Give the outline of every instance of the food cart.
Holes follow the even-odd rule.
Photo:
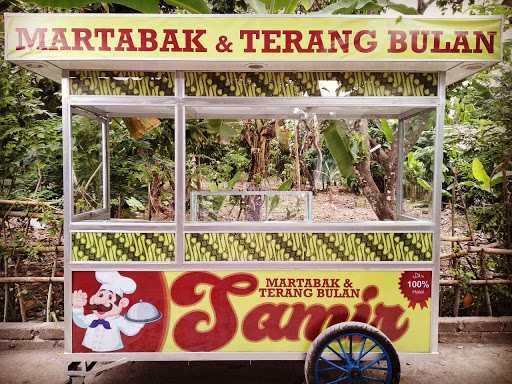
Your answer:
[[[308,384],[352,382],[398,383],[400,376],[399,353],[437,353],[438,335],[439,269],[443,131],[446,86],[501,61],[502,21],[496,17],[346,16],[75,14],[6,14],[6,59],[62,84],[65,275],[65,352],[72,381],[81,381],[94,362],[169,360],[305,360],[305,377]],[[202,222],[188,215],[186,181],[186,119],[297,119],[298,110],[324,120],[397,119],[398,156],[395,220],[379,221],[318,223],[313,220],[241,222]],[[173,120],[175,176],[174,219],[166,221],[113,219],[111,214],[109,136],[111,119],[134,117]],[[418,218],[405,214],[403,193],[404,149],[410,127],[425,115],[433,116],[434,145],[431,211],[427,217]],[[86,116],[100,125],[102,205],[95,209],[78,213],[74,205],[72,120],[75,115]]]

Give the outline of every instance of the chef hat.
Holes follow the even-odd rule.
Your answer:
[[[102,284],[99,290],[108,290],[115,293],[121,297],[125,294],[129,294],[133,293],[136,289],[136,284],[134,280],[130,278],[123,276],[118,272],[96,272],[95,275],[97,281]]]

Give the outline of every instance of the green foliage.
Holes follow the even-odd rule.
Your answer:
[[[29,0],[29,2],[36,4],[41,7],[46,7],[55,8],[68,9],[85,7],[95,1],[92,0]]]
[[[279,205],[280,200],[279,196],[275,195],[273,197],[272,195],[270,202],[270,206],[268,207],[267,216]],[[290,179],[283,182],[283,183],[278,186],[278,191],[290,191],[294,180]]]
[[[388,7],[393,10],[402,14],[409,15],[417,15],[418,13],[416,9],[414,8],[400,3],[388,2]]]
[[[472,162],[472,173],[474,178],[480,183],[476,185],[478,186],[482,189],[488,192],[491,192],[491,179],[486,172],[484,167],[481,162],[478,158],[474,158]]]
[[[60,119],[45,110],[42,98],[42,91],[37,86],[37,81],[31,73],[2,61],[0,65],[0,181],[0,195],[10,198],[15,198],[23,196],[30,196],[34,197],[42,195],[49,200],[59,200],[62,194],[61,173],[59,162],[61,158],[61,130]],[[42,190],[41,185],[47,185],[48,189]]]
[[[93,4],[97,4],[102,6],[112,4],[118,4],[142,13],[160,13],[160,0],[113,0],[109,1],[99,0],[31,0],[29,1],[42,7],[46,7],[64,9],[70,9],[83,8]],[[207,4],[204,0],[163,0],[168,4],[187,11],[191,13],[210,13],[210,10]]]
[[[95,121],[79,116],[75,116],[72,121],[73,143],[73,183],[75,195],[75,213],[101,208],[102,201],[101,168],[102,161],[101,156],[101,129],[99,124]]]
[[[321,9],[318,13],[323,14],[357,14],[355,13],[363,14],[371,12],[378,13],[384,10],[384,7],[380,5],[378,1],[374,0],[341,0],[333,3]]]
[[[335,161],[342,176],[345,177],[350,177],[353,173],[353,156],[351,151],[350,140],[343,125],[344,124],[341,120],[329,121],[328,126],[324,129],[323,134],[327,148]]]
[[[391,144],[393,143],[394,135],[393,129],[391,127],[386,119],[380,119],[380,128],[382,131],[388,143]]]
[[[418,13],[416,9],[402,4],[389,1],[375,0],[340,0],[332,3],[317,12],[323,14],[378,14],[390,9],[400,13],[400,14],[413,15]]]
[[[225,203],[230,200],[228,196],[223,195],[219,196],[211,196],[204,202],[199,206],[207,205],[207,211],[209,218],[215,220],[219,220],[218,216],[220,211]],[[218,184],[214,182],[209,182],[208,187],[209,191],[213,192],[234,190],[233,189],[236,183],[240,181],[243,177],[242,172],[237,172],[231,179],[226,182],[223,181]],[[236,200],[239,200],[238,197],[235,197]]]
[[[145,208],[144,204],[139,200],[132,196],[127,198],[126,197],[125,201],[131,211],[136,215],[142,212],[144,212]]]
[[[313,2],[310,0],[245,0],[246,4],[252,8],[256,13],[263,14],[286,13],[284,14],[295,13],[298,6],[303,6],[306,10],[310,8]]]
[[[344,14],[378,14],[388,9],[392,9],[402,14],[412,15],[417,13],[416,9],[402,4],[389,1],[371,0],[338,0],[324,6],[322,3],[315,5],[320,9],[310,13],[339,15]],[[245,0],[245,2],[251,9],[260,14],[269,14],[282,13],[287,14],[292,13],[296,13],[298,9],[306,11],[311,11],[312,7],[314,6],[315,2],[311,0]]]
[[[220,143],[227,143],[233,138],[240,134],[241,130],[241,126],[240,121],[236,120],[212,119],[207,121],[207,133],[213,137],[217,137]]]
[[[419,185],[424,189],[427,191],[432,191],[432,186],[425,180],[419,177],[416,180],[418,184]]]
[[[510,147],[512,149],[512,71],[507,65],[489,71],[483,72],[463,82],[462,86],[452,88],[448,94],[447,134],[445,148],[446,163],[449,169],[456,170],[459,188],[458,194],[465,199],[470,212],[474,227],[483,231],[494,239],[510,241],[511,232],[510,225],[511,218],[510,207],[506,204],[503,186],[506,181],[510,190],[512,170]],[[445,177],[445,189],[452,191],[454,175],[450,170]]]
[[[431,186],[424,179],[426,173],[426,169],[424,163],[418,160],[415,155],[415,152],[409,152],[406,157],[405,162],[405,172],[406,178],[416,183],[426,190],[431,190]]]
[[[207,14],[211,12],[206,2],[202,0],[163,0],[168,4],[172,5],[178,8],[186,10],[191,13],[203,14]]]

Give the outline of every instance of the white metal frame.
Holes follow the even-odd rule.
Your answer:
[[[62,80],[62,103],[64,166],[64,261],[65,281],[64,285],[65,329],[65,355],[69,360],[110,361],[122,358],[133,360],[285,360],[304,359],[305,353],[286,352],[244,353],[213,352],[89,353],[72,353],[71,279],[73,271],[104,270],[158,271],[211,270],[286,270],[303,269],[322,270],[381,271],[427,270],[432,271],[431,321],[430,332],[431,336],[430,353],[437,352],[437,332],[438,328],[440,215],[441,202],[443,125],[445,89],[445,73],[439,73],[438,92],[437,97],[375,97],[311,98],[185,97],[184,72],[176,71],[175,97],[160,98],[128,96],[71,96],[69,86],[69,73],[65,71]],[[186,107],[242,105],[246,103],[263,108],[277,104],[297,107],[324,106],[342,107],[359,106],[407,106],[412,111],[402,115],[401,120],[420,110],[437,108],[435,146],[433,212],[432,221],[365,222],[357,223],[281,223],[277,222],[251,223],[186,223],[185,218],[185,139]],[[72,109],[79,113],[87,113],[84,109],[92,110],[93,116],[100,115],[94,106],[130,103],[141,105],[152,105],[164,102],[170,108],[174,108],[175,130],[175,223],[143,222],[135,220],[120,221],[110,220],[76,221],[82,217],[73,217],[71,113]],[[433,233],[433,253],[431,262],[222,262],[194,263],[184,261],[184,235],[188,233],[211,232],[428,232]],[[176,235],[176,256],[174,262],[164,263],[132,262],[107,263],[97,262],[71,262],[71,233],[76,231],[113,232],[117,231],[134,232],[170,232]],[[111,115],[102,116],[102,155],[108,160],[108,128]],[[110,185],[109,164],[105,160],[102,169],[102,178],[105,187]],[[103,210],[109,210],[110,192],[107,188],[103,195]],[[399,139],[403,143],[403,125],[401,121]],[[396,197],[401,205],[402,198],[400,194]],[[399,169],[399,176],[404,171]]]

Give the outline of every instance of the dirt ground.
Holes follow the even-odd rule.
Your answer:
[[[86,383],[102,384],[121,383],[183,384],[215,383],[232,384],[236,383],[253,384],[303,384],[302,374],[303,362],[209,362],[205,363],[193,362],[189,363],[175,362],[131,362],[104,372],[95,377],[91,376],[86,379]],[[435,355],[402,355],[401,360],[402,378],[400,384],[452,384],[456,383],[473,384],[481,384],[485,383],[502,384],[512,383],[512,345],[472,344],[440,344],[440,353]],[[31,351],[23,350],[0,351],[0,384],[64,384],[67,380],[64,371],[65,364],[60,349]]]

